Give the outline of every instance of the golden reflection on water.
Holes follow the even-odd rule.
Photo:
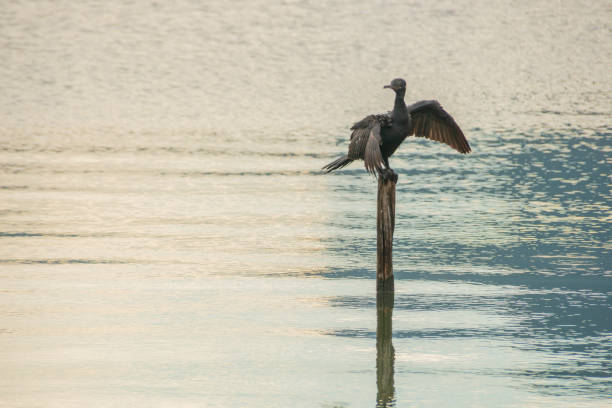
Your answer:
[[[0,406],[102,406],[358,406],[374,398],[386,405],[473,406],[476,397],[484,405],[599,406],[609,394],[609,220],[610,56],[601,45],[609,43],[610,8],[603,2],[524,3],[458,2],[354,2],[324,6],[304,2],[255,0],[230,8],[225,1],[154,3],[139,0],[131,2],[6,1],[0,9],[0,361]],[[358,163],[325,178],[317,170],[346,149],[351,122],[391,108],[391,96],[380,87],[399,75],[409,82],[407,101],[437,98],[460,123],[475,151],[466,158],[428,141],[409,139],[390,161],[399,174],[394,255],[397,287],[394,307],[375,305],[375,184]]]

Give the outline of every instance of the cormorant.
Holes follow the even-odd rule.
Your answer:
[[[461,153],[469,153],[471,149],[462,131],[452,117],[442,107],[436,100],[425,100],[406,106],[404,99],[406,88],[405,80],[398,78],[392,80],[390,84],[383,87],[393,89],[396,95],[393,110],[385,114],[370,115],[355,123],[351,128],[351,134],[348,154],[336,159],[321,169],[326,173],[343,167],[358,159],[363,159],[365,163],[365,169],[375,175],[377,171],[384,178],[392,178],[397,181],[397,176],[389,166],[388,159],[395,151],[407,136],[413,135],[445,143]]]

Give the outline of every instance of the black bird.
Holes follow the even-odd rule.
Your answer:
[[[406,107],[404,100],[406,89],[406,81],[398,77],[383,88],[389,88],[394,90],[396,94],[393,110],[385,114],[370,115],[353,125],[348,152],[348,154],[337,159],[322,168],[325,173],[342,168],[358,159],[363,159],[365,163],[365,169],[374,175],[378,172],[383,178],[393,177],[396,181],[397,177],[389,165],[389,158],[404,140],[408,136],[413,135],[445,143],[461,153],[469,153],[471,149],[462,131],[454,120],[442,107],[436,100],[423,100]]]

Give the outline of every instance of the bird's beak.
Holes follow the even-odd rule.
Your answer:
[[[382,88],[387,88],[394,89],[392,85],[386,85]]]

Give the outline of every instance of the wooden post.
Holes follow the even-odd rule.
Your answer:
[[[397,176],[392,178],[379,176],[378,181],[377,218],[377,291],[393,291],[394,287],[394,283],[392,261],[392,251],[393,237],[395,218],[395,188],[397,180]]]

